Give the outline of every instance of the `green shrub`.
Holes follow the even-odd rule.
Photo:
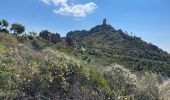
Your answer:
[[[105,87],[105,89],[108,85],[108,83],[104,76],[104,73],[102,68],[97,68],[95,67],[93,68],[94,67],[90,68],[90,80],[92,85],[99,87],[102,87],[100,88]]]

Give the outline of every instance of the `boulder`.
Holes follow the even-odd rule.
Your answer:
[[[45,31],[41,31],[39,35],[41,37],[44,39],[53,43],[56,43],[61,41],[60,34],[57,33],[55,34],[52,33],[47,30],[43,30]]]

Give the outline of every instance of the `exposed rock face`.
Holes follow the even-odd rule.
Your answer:
[[[75,38],[81,38],[87,36],[88,34],[89,36],[88,31],[84,30],[80,31],[72,31],[67,33],[66,38],[73,38],[71,39],[75,40]]]
[[[51,37],[51,41],[52,43],[56,43],[61,41],[60,36],[57,32],[56,34],[52,34]]]
[[[74,43],[72,39],[70,38],[66,38],[67,45],[70,46],[74,46]]]
[[[50,41],[51,33],[47,30],[43,30],[45,31],[41,31],[39,35],[41,37],[46,40]]]
[[[48,31],[49,30],[45,30],[39,33],[41,34],[39,36],[46,40],[47,40],[53,43],[56,43],[61,41],[60,36],[58,33],[54,34]]]

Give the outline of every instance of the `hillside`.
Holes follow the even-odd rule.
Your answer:
[[[89,30],[77,31],[72,31],[68,33],[66,37],[60,37],[60,33],[52,33],[47,30],[41,31],[38,37],[33,31],[28,34],[22,34],[22,32],[18,31],[11,33],[7,30],[0,30],[0,99],[3,100],[168,100],[170,93],[170,84],[169,80],[170,74],[170,54],[160,49],[156,46],[145,42],[140,38],[126,34],[121,30],[116,30],[111,25],[104,24],[98,25]],[[21,24],[15,24],[14,26],[20,27],[22,31],[26,29]]]
[[[155,72],[160,73],[163,75],[170,76],[170,54],[169,54],[156,46],[150,43],[148,43],[144,41],[140,38],[135,36],[131,36],[127,34],[120,29],[118,30],[114,29],[111,25],[103,24],[102,25],[98,25],[93,28],[89,30],[77,31],[72,31],[67,34],[66,38],[71,38],[74,42],[76,47],[79,48],[83,48],[85,52],[83,53],[82,59],[86,59],[84,57],[91,63],[97,65],[108,66],[114,62],[115,62],[122,65],[128,66],[128,69],[140,71],[151,71]]]

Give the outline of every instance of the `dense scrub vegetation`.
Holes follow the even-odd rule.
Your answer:
[[[156,46],[150,43],[148,43],[144,42],[141,38],[135,36],[131,36],[127,34],[126,34],[121,30],[115,30],[112,26],[108,25],[97,25],[97,26],[88,31],[82,30],[84,31],[73,31],[68,33],[66,37],[73,39],[76,47],[84,48],[85,51],[82,57],[80,58],[88,60],[91,64],[98,65],[107,66],[112,64],[112,62],[116,62],[125,66],[133,71],[151,71],[155,72],[159,74],[159,73],[166,76],[170,76],[170,54],[169,54]],[[87,57],[89,58],[83,58],[85,57],[83,56]]]
[[[121,30],[116,30],[108,25],[100,25],[91,29],[90,31],[83,31],[69,32],[66,38],[61,36],[56,33],[52,33],[46,30],[41,32],[40,37],[34,32],[22,35],[25,29],[23,25],[17,23],[17,30],[12,34],[4,31],[0,32],[0,99],[5,100],[77,100],[168,100],[170,97],[170,83],[168,79],[170,70],[169,61],[169,54],[155,46],[147,43],[137,37],[133,37],[123,33]],[[137,55],[135,55],[140,53],[141,57]],[[158,57],[156,60],[153,56]]]

